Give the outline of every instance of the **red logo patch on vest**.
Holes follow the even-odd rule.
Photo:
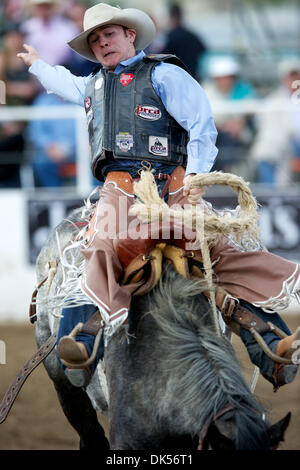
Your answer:
[[[133,79],[134,78],[133,74],[130,74],[122,73],[120,77],[120,81],[122,85],[126,87]]]
[[[91,106],[91,97],[86,97],[84,101],[85,109],[88,110],[89,110],[89,109]]]

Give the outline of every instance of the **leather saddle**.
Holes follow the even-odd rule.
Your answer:
[[[125,234],[121,232],[114,243],[115,248],[124,271],[123,277],[121,281],[121,285],[133,284],[137,284],[137,288],[132,295],[143,295],[151,291],[158,282],[161,275],[163,258],[172,262],[178,273],[187,278],[189,278],[196,273],[193,269],[193,274],[190,268],[197,268],[199,275],[202,267],[202,258],[200,249],[190,250],[191,245],[195,244],[195,233],[190,229],[174,221],[169,222],[157,221],[147,224],[141,224],[138,231],[132,231]]]

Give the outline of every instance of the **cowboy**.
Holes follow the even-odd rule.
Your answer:
[[[81,246],[86,261],[80,288],[87,298],[86,306],[66,312],[60,323],[57,352],[62,362],[69,365],[66,371],[73,384],[80,386],[87,384],[87,370],[76,367],[89,357],[94,339],[85,333],[70,339],[68,332],[79,321],[87,321],[98,308],[108,335],[126,322],[132,293],[137,286],[119,284],[124,269],[115,249],[114,240],[122,231],[120,215],[125,214],[127,224],[134,224],[135,218],[127,213],[134,202],[133,181],[139,177],[145,161],[155,172],[155,179],[160,195],[170,204],[201,204],[207,207],[202,198],[203,190],[199,188],[190,189],[190,181],[194,174],[210,172],[216,157],[216,131],[207,97],[198,83],[189,74],[182,63],[175,56],[146,56],[143,51],[155,37],[155,27],[149,16],[137,9],[120,9],[101,3],[86,10],[84,21],[84,31],[69,42],[69,46],[82,56],[97,63],[98,67],[89,77],[75,77],[62,66],[52,67],[42,61],[31,45],[23,45],[27,52],[18,54],[46,89],[84,107],[87,118],[91,151],[91,165],[94,176],[104,183],[96,209]],[[266,314],[262,309],[269,309],[294,295],[299,288],[299,266],[266,252],[242,251],[235,246],[224,236],[212,249],[210,254],[219,283],[248,309],[265,320],[268,315],[272,318],[272,323],[284,330],[288,336],[282,340],[271,330],[263,336],[272,350],[282,356],[290,354],[292,346],[300,332],[292,334],[277,313]],[[262,374],[276,386],[291,382],[297,371],[297,365],[280,366],[265,355],[256,344],[248,330],[241,328],[240,335],[247,348],[252,361],[259,366]],[[108,237],[102,228],[106,226],[113,229]]]

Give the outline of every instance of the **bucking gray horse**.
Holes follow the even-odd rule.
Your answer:
[[[159,284],[150,293],[140,297],[133,297],[127,328],[120,327],[105,347],[104,358],[100,361],[89,385],[85,388],[73,387],[60,367],[55,348],[43,363],[54,384],[62,408],[67,418],[80,437],[80,449],[117,450],[214,449],[275,449],[279,444],[289,423],[290,414],[272,426],[268,421],[265,411],[253,395],[244,379],[231,343],[226,337],[216,335],[211,307],[203,294],[204,287],[198,282],[183,278],[169,265],[165,265]],[[66,246],[76,235],[83,220],[81,215],[82,209],[76,210],[55,229],[42,249],[37,261],[37,277],[38,283],[47,275],[50,263],[57,263],[57,268],[51,284],[46,283],[38,290],[37,303],[36,339],[39,347],[58,329],[62,306],[50,300],[55,298],[63,280],[64,272],[60,260],[60,248]],[[96,410],[108,416],[109,434],[107,439],[97,417]],[[78,248],[75,263],[83,263],[83,257]]]

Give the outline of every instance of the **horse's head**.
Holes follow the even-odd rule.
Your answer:
[[[253,434],[251,436],[249,427],[246,435],[247,443],[237,428],[234,412],[227,412],[210,424],[205,432],[205,437],[200,435],[199,450],[243,450],[244,445],[248,450],[252,440],[253,450],[274,450],[278,448],[280,442],[284,441],[284,435],[289,424],[291,416],[290,412],[283,418],[273,425],[267,425],[264,430],[260,430],[259,421],[263,418],[259,418],[252,430]]]

